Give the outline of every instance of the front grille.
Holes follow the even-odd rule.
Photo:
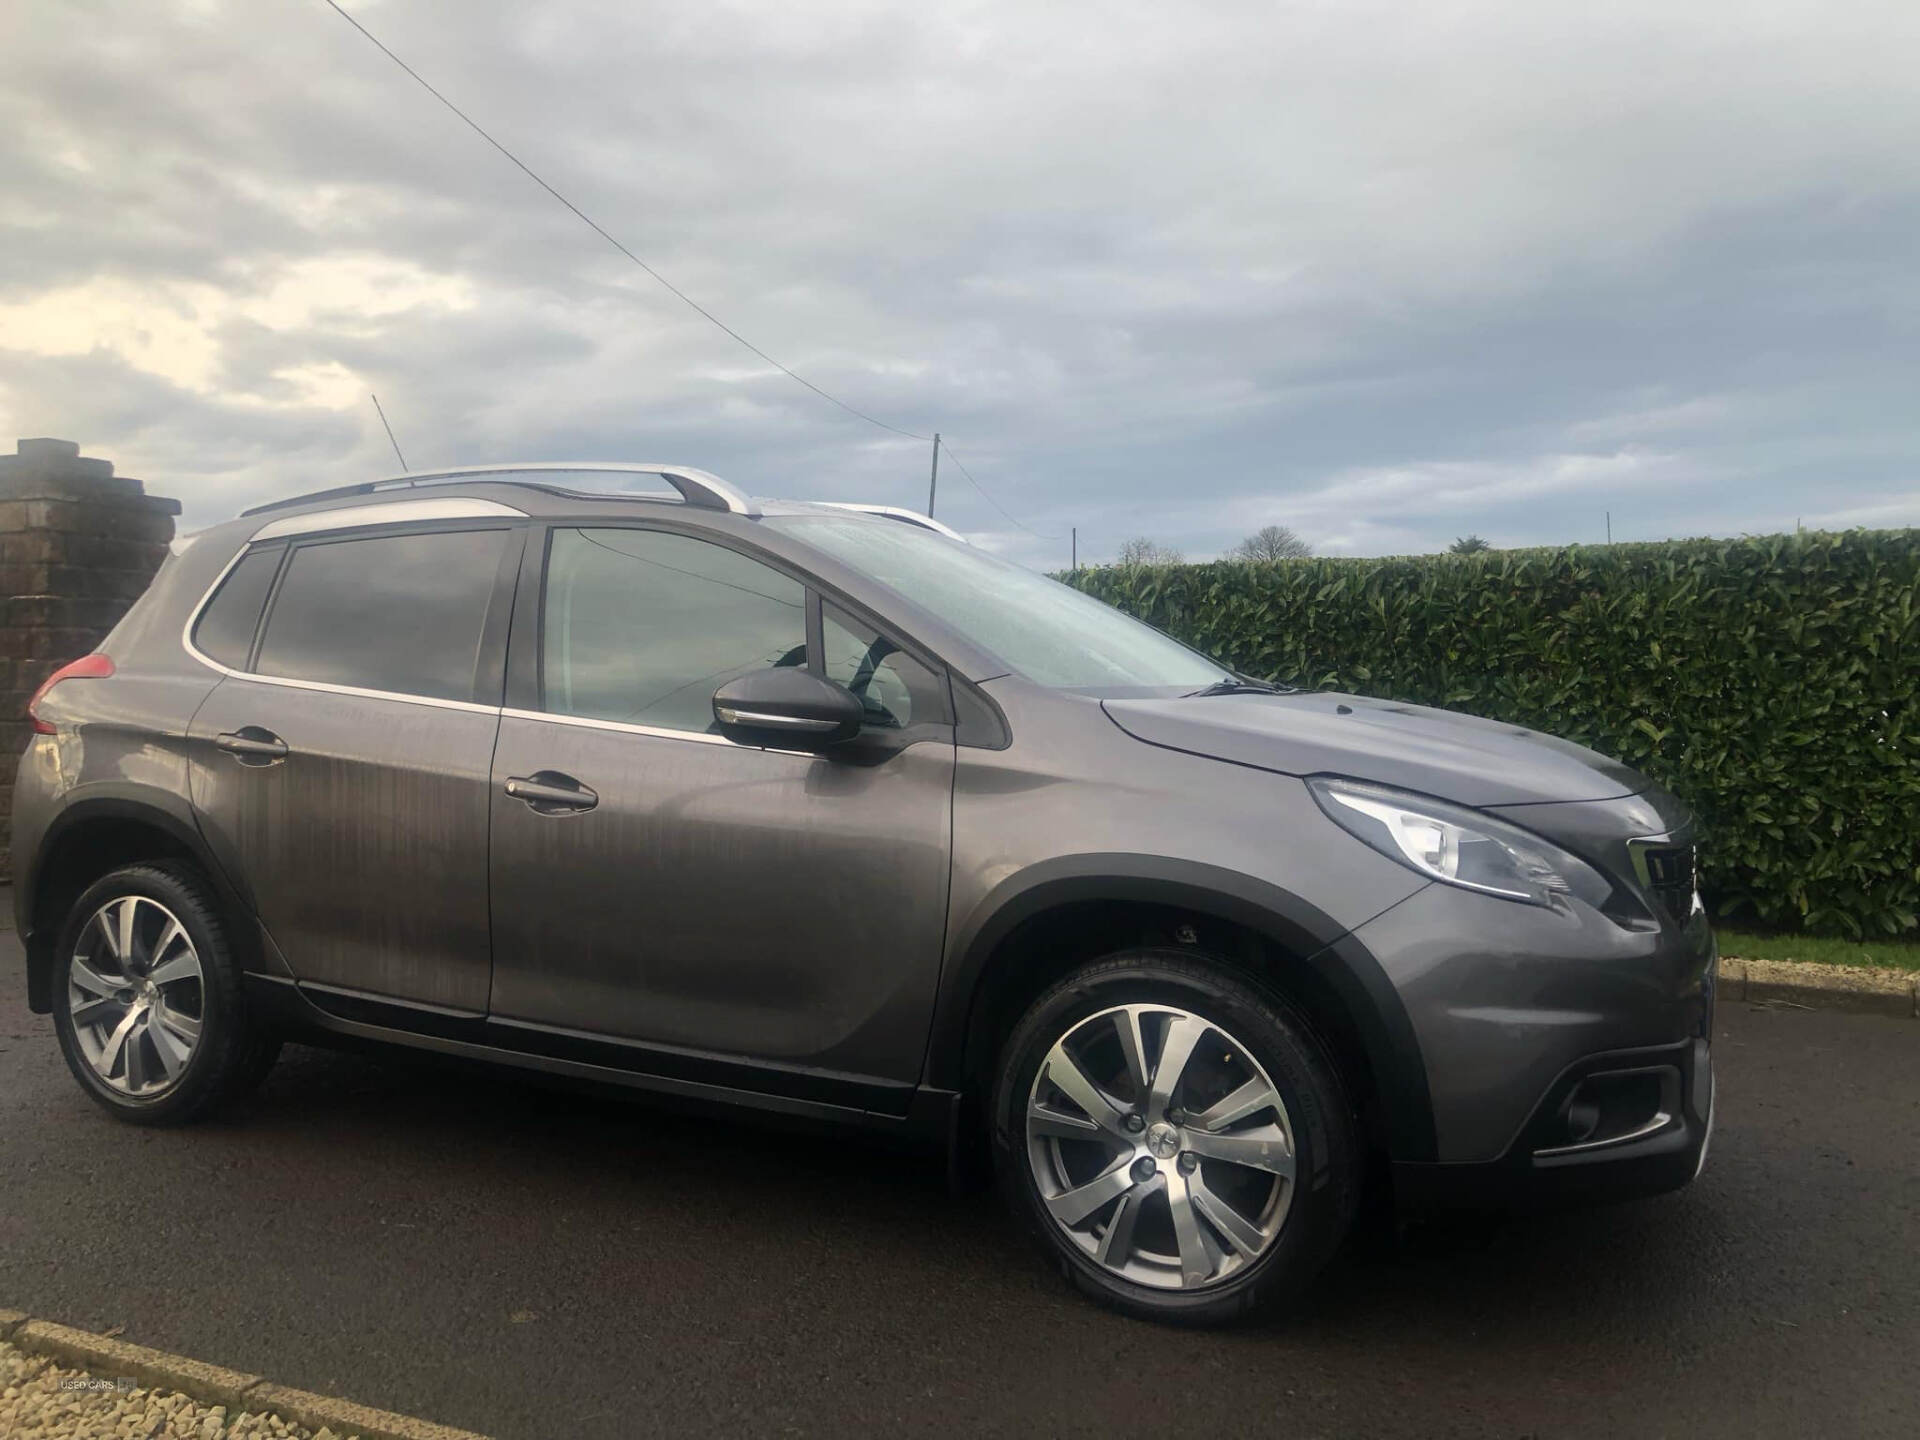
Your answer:
[[[1685,924],[1691,916],[1697,879],[1697,854],[1694,846],[1634,842],[1633,853],[1638,876],[1650,899],[1678,924]]]

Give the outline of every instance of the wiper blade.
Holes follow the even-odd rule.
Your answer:
[[[1181,698],[1202,698],[1214,696],[1236,694],[1273,694],[1288,693],[1292,687],[1284,687],[1244,677],[1236,677],[1215,682]]]

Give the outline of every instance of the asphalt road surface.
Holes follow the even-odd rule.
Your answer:
[[[233,1119],[181,1131],[146,1131],[112,1122],[83,1097],[58,1056],[49,1022],[26,1011],[20,950],[0,934],[0,1304],[272,1378],[504,1437],[544,1440],[665,1434],[1392,1435],[1714,1437],[1920,1435],[1920,1023],[1726,1004],[1716,1040],[1720,1127],[1702,1180],[1675,1196],[1579,1215],[1393,1235],[1378,1223],[1361,1233],[1291,1323],[1258,1331],[1192,1334],[1125,1320],[1082,1301],[1033,1257],[989,1197],[949,1198],[939,1169],[866,1147],[549,1091],[492,1072],[291,1047],[257,1099]]]

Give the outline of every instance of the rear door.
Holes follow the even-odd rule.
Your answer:
[[[193,798],[215,855],[250,895],[267,932],[295,975],[323,1001],[333,991],[477,1015],[485,1012],[490,979],[486,856],[491,756],[498,726],[505,634],[524,530],[498,522],[317,534],[268,548],[273,561],[242,556],[196,626],[195,645],[229,672],[196,715],[190,734]],[[267,591],[263,620],[254,628],[222,604],[228,586]]]
[[[945,673],[844,609],[822,605],[800,577],[716,540],[647,527],[553,527],[544,587],[532,540],[514,630],[513,676],[495,759],[491,859],[495,954],[491,1018],[520,1032],[518,1043],[654,1073],[873,1109],[904,1106],[922,1061],[942,949],[949,868],[953,730]],[[710,701],[716,688],[743,672],[782,664],[811,665],[866,696],[870,724],[860,739],[823,756],[742,746],[716,732]]]

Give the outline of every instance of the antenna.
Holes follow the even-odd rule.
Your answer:
[[[929,496],[926,514],[929,519],[933,518],[936,492],[941,439],[938,431],[933,435],[932,464],[929,487]]]
[[[369,394],[404,473],[409,469],[395,437],[392,428],[385,415],[376,394]]]

